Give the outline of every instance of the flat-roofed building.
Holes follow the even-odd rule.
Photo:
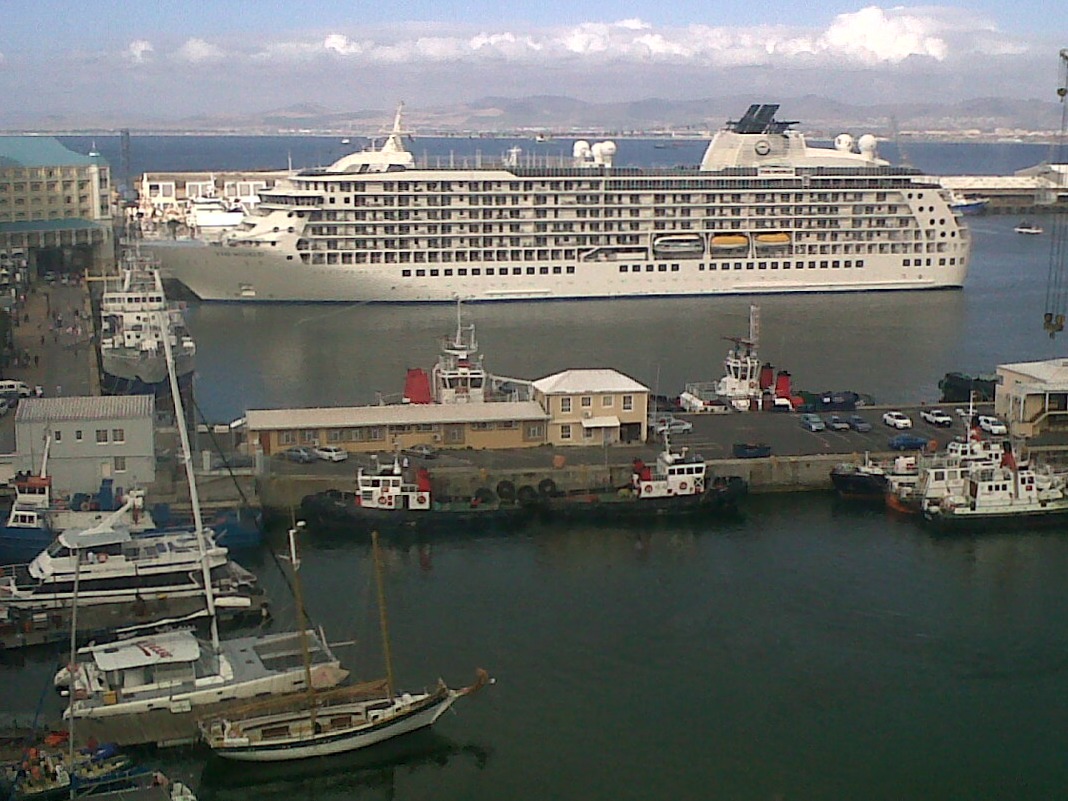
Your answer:
[[[649,389],[633,379],[613,369],[571,369],[533,381],[534,398],[549,414],[548,442],[553,445],[571,445],[586,446],[619,443],[644,442],[646,435]]]
[[[17,460],[16,469],[40,473],[47,442],[48,452],[47,470],[58,493],[95,492],[104,478],[112,478],[116,487],[147,486],[155,481],[154,416],[154,398],[148,395],[27,398],[19,403],[14,419]]]
[[[538,403],[531,401],[458,404],[413,404],[291,409],[250,410],[245,414],[249,440],[258,442],[261,450],[268,455],[279,453],[292,446],[335,445],[353,453],[397,450],[423,444],[444,448],[500,449],[545,445],[548,416]]]
[[[110,170],[106,161],[96,153],[85,155],[70,150],[53,137],[27,136],[0,136],[0,255],[25,254],[29,269],[97,270],[114,264],[114,248],[112,235]]]
[[[995,413],[1005,418],[1013,434],[1024,437],[1031,437],[1052,430],[1068,430],[1068,359],[1053,359],[1041,361],[1014,363],[999,365],[996,369],[999,380],[995,390]]]

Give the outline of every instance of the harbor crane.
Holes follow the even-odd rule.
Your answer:
[[[1068,225],[1068,213],[1054,213],[1051,228],[1050,255],[1044,321],[1044,328],[1051,339],[1064,330],[1068,301]],[[1061,105],[1061,122],[1059,134],[1052,148],[1049,164],[1058,187],[1056,191],[1058,199],[1067,192],[1068,171],[1068,48],[1060,50],[1060,80],[1057,92]]]

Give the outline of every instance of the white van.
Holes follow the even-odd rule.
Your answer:
[[[0,395],[17,395],[20,397],[29,397],[33,395],[33,391],[25,382],[14,380],[0,380]]]

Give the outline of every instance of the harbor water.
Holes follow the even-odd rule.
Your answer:
[[[740,517],[692,526],[531,528],[505,536],[451,532],[384,542],[382,559],[398,685],[466,684],[481,666],[498,680],[423,733],[350,757],[252,769],[208,760],[200,750],[151,756],[210,799],[516,799],[767,799],[1050,799],[1068,790],[1064,727],[1068,704],[1068,635],[1058,622],[1068,616],[1068,533],[1053,531],[940,538],[909,519],[808,494],[749,498]],[[946,370],[989,371],[999,362],[1053,357],[1063,350],[1041,332],[1049,242],[1012,233],[1016,219],[977,218],[972,270],[964,291],[761,297],[761,354],[807,389],[855,389],[887,402],[937,398],[937,381]],[[197,396],[209,420],[230,421],[249,408],[367,403],[401,389],[405,368],[433,364],[439,338],[455,326],[455,310],[447,307],[209,306],[192,306],[188,324],[198,344]],[[727,337],[747,334],[749,297],[465,306],[492,372],[528,378],[571,367],[603,366],[621,369],[665,394],[677,394],[685,381],[719,378]],[[382,671],[371,554],[367,541],[308,531],[302,568],[309,610],[334,641],[353,641],[338,652],[359,679]],[[60,711],[47,685],[59,654],[6,655],[0,694],[10,712]],[[260,575],[274,603],[274,627],[292,626],[295,616],[281,572],[267,549],[241,561]]]

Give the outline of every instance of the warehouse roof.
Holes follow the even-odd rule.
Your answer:
[[[125,395],[123,396],[96,396],[41,398],[28,398],[21,401],[18,405],[15,418],[15,422],[45,422],[122,419],[136,419],[154,416],[154,397],[147,395]]]
[[[648,388],[633,379],[613,369],[571,369],[533,381],[533,387],[544,394],[561,394],[619,392],[649,392]]]
[[[357,426],[439,424],[506,421],[511,420],[547,420],[548,416],[538,403],[531,401],[518,402],[496,402],[449,404],[401,404],[343,407],[249,410],[246,415],[247,426],[250,431],[353,427]]]

